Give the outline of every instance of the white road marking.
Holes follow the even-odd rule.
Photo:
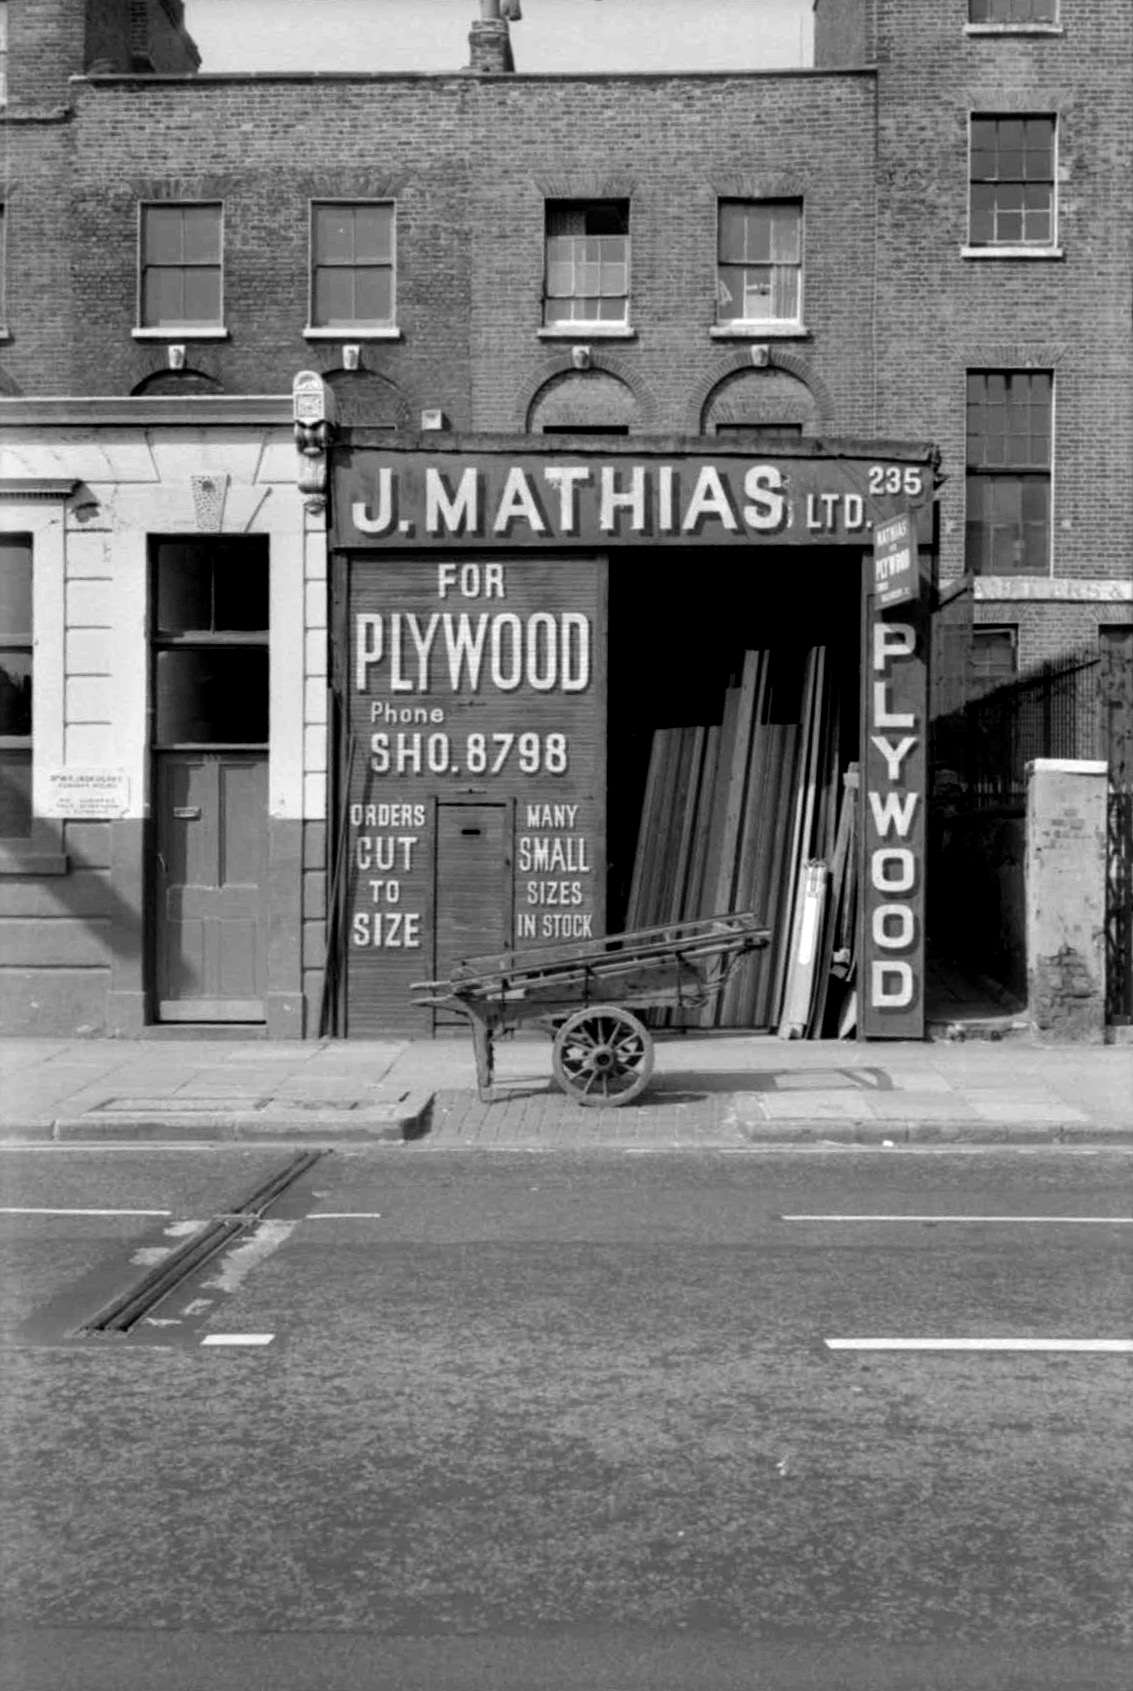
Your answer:
[[[1110,1225],[1133,1225],[1133,1216],[1014,1215],[978,1214],[897,1214],[893,1213],[865,1214],[799,1214],[783,1214],[780,1220],[798,1222],[849,1222],[890,1223],[911,1222],[918,1223],[937,1222],[956,1223]]]
[[[173,1213],[167,1209],[86,1208],[66,1207],[32,1207],[0,1206],[0,1213],[15,1215],[45,1215],[58,1216],[75,1215],[104,1217],[127,1216],[143,1216],[166,1217]]]
[[[381,1212],[311,1212],[306,1216],[306,1220],[333,1219],[381,1219]]]
[[[265,1346],[271,1343],[275,1337],[274,1333],[259,1334],[211,1334],[204,1337],[201,1341],[202,1346],[224,1346],[228,1347],[245,1346]]]
[[[961,1351],[1125,1353],[1133,1353],[1133,1339],[1048,1339],[1026,1338],[849,1338],[845,1339],[824,1339],[824,1345],[833,1350],[872,1351]]]

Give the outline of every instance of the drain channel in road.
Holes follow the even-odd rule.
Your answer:
[[[279,1246],[294,1227],[295,1221],[267,1219],[267,1213],[330,1152],[323,1149],[300,1151],[245,1197],[203,1222],[174,1222],[157,1235],[130,1239],[125,1260],[120,1250],[23,1322],[18,1339],[34,1345],[114,1340],[162,1345],[196,1343],[200,1329],[222,1299],[235,1291],[247,1272]],[[291,1202],[302,1213],[310,1199],[294,1192]],[[170,1246],[167,1240],[189,1230],[178,1245]],[[140,1277],[136,1271],[139,1263],[147,1265]]]
[[[268,1208],[321,1158],[323,1151],[304,1151],[227,1213],[217,1216],[149,1271],[140,1281],[80,1324],[80,1334],[127,1333],[194,1274],[262,1220]]]

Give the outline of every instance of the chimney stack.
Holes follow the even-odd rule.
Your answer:
[[[470,69],[477,74],[506,74],[514,72],[515,67],[511,44],[508,18],[519,16],[519,8],[510,4],[502,6],[500,0],[480,0],[481,18],[472,23],[470,35]]]

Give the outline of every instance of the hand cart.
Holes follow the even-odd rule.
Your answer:
[[[654,1053],[651,1032],[629,1007],[693,1009],[712,1003],[744,956],[769,944],[770,932],[750,911],[616,934],[579,944],[537,948],[466,960],[456,965],[448,979],[416,983],[411,988],[415,1004],[449,1009],[467,1017],[473,1037],[479,1097],[494,1102],[494,1036],[527,1022],[545,1024],[553,1035],[552,1071],[560,1088],[581,1105],[623,1106],[642,1093],[652,1073]]]

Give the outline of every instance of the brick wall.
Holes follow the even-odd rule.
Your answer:
[[[1129,578],[1133,555],[1133,508],[1126,493],[1133,436],[1133,338],[1130,317],[1130,207],[1127,189],[1133,167],[1133,126],[1128,95],[1128,68],[1133,59],[1133,9],[1103,5],[1064,6],[1065,33],[1054,37],[966,36],[967,0],[878,0],[879,132],[878,418],[887,432],[933,437],[943,448],[942,567],[946,577],[963,569],[965,370],[970,367],[1052,368],[1055,384],[1054,571],[1058,576]],[[967,237],[968,120],[969,112],[1058,114],[1058,233],[1063,259],[966,259],[960,254]]]
[[[596,367],[617,367],[656,431],[689,430],[714,384],[734,371],[741,346],[713,339],[717,195],[802,196],[806,214],[806,339],[785,344],[796,370],[812,375],[828,398],[832,430],[859,434],[871,424],[872,81],[869,76],[779,75],[739,77],[475,78],[202,78],[161,85],[107,78],[78,85],[73,198],[66,225],[73,238],[74,321],[100,329],[72,338],[66,311],[26,321],[2,363],[28,391],[128,393],[164,363],[164,348],[134,341],[137,202],[158,197],[221,197],[226,209],[226,342],[192,344],[190,362],[233,392],[285,391],[300,367],[333,368],[341,359],[328,345],[307,343],[308,201],[323,196],[397,197],[399,342],[366,344],[362,365],[396,385],[413,415],[424,405],[443,408],[455,429],[521,429],[530,401],[570,345],[540,338],[545,196],[617,196],[631,199],[633,340],[594,344]]]

